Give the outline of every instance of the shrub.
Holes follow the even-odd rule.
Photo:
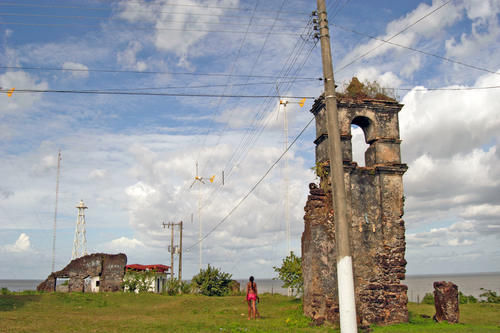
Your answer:
[[[358,100],[370,98],[382,100],[392,101],[396,101],[397,97],[394,89],[390,89],[381,87],[379,83],[375,81],[372,82],[368,81],[360,82],[357,77],[353,77],[350,82],[347,86],[342,93],[339,93],[339,97],[341,97]]]
[[[164,286],[163,287],[163,292],[170,296],[172,296],[180,294],[181,290],[181,285],[182,281],[178,279],[168,279]]]
[[[297,293],[302,292],[303,288],[303,280],[301,264],[301,258],[297,257],[292,251],[289,256],[284,259],[281,266],[272,268],[278,273],[278,279],[284,282],[282,287],[285,288],[289,287],[296,291]]]
[[[483,288],[479,288],[484,291],[483,293],[478,296],[481,298],[486,298],[485,300],[481,299],[481,302],[492,303],[500,303],[500,298],[495,291],[488,290]]]
[[[232,275],[228,273],[225,273],[216,268],[212,267],[209,264],[206,270],[201,269],[199,274],[195,275],[192,279],[192,285],[196,288],[197,292],[207,296],[223,296],[229,294],[229,284],[231,280]]]
[[[180,286],[180,292],[183,294],[190,294],[192,291],[192,284],[184,281],[181,281]]]
[[[8,288],[1,288],[0,294],[2,295],[6,295],[10,294],[10,292]]]
[[[478,301],[475,297],[471,295],[467,296],[465,295],[461,292],[460,291],[458,296],[459,298],[459,304],[466,304],[473,303],[477,303]]]
[[[423,298],[421,303],[425,304],[429,304],[434,305],[434,297],[432,293],[426,293]]]

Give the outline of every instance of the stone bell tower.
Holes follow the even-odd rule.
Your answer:
[[[400,283],[405,277],[405,230],[403,216],[404,199],[402,177],[407,169],[406,165],[401,163],[398,113],[403,105],[391,100],[341,98],[337,101],[342,145],[347,204],[347,217],[350,224],[350,236],[358,320],[362,324],[388,324],[408,321],[407,300],[407,286]],[[321,185],[310,184],[310,193],[305,208],[305,228],[302,238],[302,265],[304,280],[304,313],[318,322],[328,321],[336,323],[339,319],[336,271],[335,215],[332,205],[327,141],[326,117],[324,99],[322,95],[315,102],[311,110],[316,119],[316,169]],[[364,132],[365,141],[369,146],[365,153],[365,168],[352,161],[351,124],[359,126]]]

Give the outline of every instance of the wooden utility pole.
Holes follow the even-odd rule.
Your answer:
[[[167,223],[162,223],[163,228],[167,227],[172,230],[171,231],[171,243],[170,247],[171,257],[171,267],[170,271],[171,275],[172,280],[174,276],[173,271],[174,273],[174,255],[176,251],[176,247],[174,244],[174,230],[177,225],[180,227],[180,231],[179,252],[179,257],[178,278],[182,280],[182,235],[183,223],[181,220],[179,223],[175,223],[171,222]]]
[[[179,256],[178,273],[178,277],[181,282],[182,278],[182,239],[183,225],[183,221],[180,221],[180,229],[179,234],[180,232],[179,249]]]
[[[174,276],[174,255],[175,251],[174,244],[174,224],[169,224],[169,229],[171,226],[171,248],[170,246],[171,252],[171,280],[173,280]]]
[[[355,303],[353,275],[349,236],[349,225],[347,219],[347,209],[344,178],[343,162],[338,119],[337,103],[335,93],[335,86],[331,52],[330,39],[325,0],[317,0],[317,11],[319,27],[319,35],[321,47],[324,81],[324,95],[326,110],[331,181],[333,194],[333,203],[335,218],[335,233],[337,253],[337,275],[339,302],[340,318],[340,327],[342,333],[357,333],[356,310]]]

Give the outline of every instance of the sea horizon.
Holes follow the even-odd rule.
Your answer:
[[[496,292],[500,294],[500,272],[483,272],[473,273],[470,272],[466,273],[428,274],[423,274],[407,275],[405,280],[400,282],[408,287],[407,295],[410,302],[420,302],[427,293],[432,293],[433,289],[433,282],[446,280],[456,284],[464,295],[471,295],[478,298],[480,294],[484,292],[481,288],[487,289]],[[45,279],[0,279],[0,288],[6,288],[12,291],[18,292],[26,290],[36,290],[37,285]],[[257,275],[255,279],[258,285],[260,293],[267,293],[288,295],[287,288],[282,288],[283,282],[275,278],[259,278]],[[244,290],[248,278],[235,278],[240,284],[240,290]]]

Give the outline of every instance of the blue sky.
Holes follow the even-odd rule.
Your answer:
[[[277,95],[298,96],[318,96],[322,93],[320,46],[311,38],[310,12],[315,10],[315,1],[296,0],[246,1],[231,0],[113,1],[22,1],[0,4],[0,86],[4,89],[17,88],[12,97],[0,93],[0,171],[4,176],[0,184],[0,278],[45,278],[51,267],[57,152],[62,151],[56,254],[56,270],[70,261],[79,199],[87,204],[87,246],[89,252],[126,252],[129,263],[170,263],[169,232],[160,226],[163,221],[185,221],[184,244],[184,277],[191,277],[198,269],[198,226],[197,203],[201,195],[203,235],[216,226],[252,187],[283,151],[283,109],[276,98],[197,97],[180,95]],[[336,80],[340,87],[354,76],[396,89],[404,108],[400,114],[403,161],[410,166],[404,178],[406,201],[407,250],[408,274],[450,273],[500,271],[500,203],[499,178],[500,89],[471,89],[499,86],[500,8],[498,1],[393,1],[327,0],[331,31]],[[240,278],[251,274],[265,279],[274,275],[272,268],[286,255],[286,228],[284,220],[284,167],[280,163],[238,209],[203,242],[203,265],[210,263]],[[287,155],[290,201],[291,249],[299,253],[308,183],[314,181],[314,127],[309,127]],[[290,143],[311,119],[309,98],[303,108],[291,103],[287,107]],[[178,96],[147,96],[51,93],[23,93],[21,89],[50,90],[87,90],[168,93]],[[392,45],[383,45],[366,54],[382,42],[352,33],[349,29],[387,40],[421,18],[418,22],[390,41],[480,68],[475,69]],[[362,163],[364,145],[362,132],[356,128],[353,132],[354,158]],[[190,188],[198,160],[202,177],[216,175],[215,182]],[[430,90],[434,88],[457,88],[470,90]],[[222,169],[225,173],[225,185],[220,184]],[[362,54],[366,56],[346,67]]]

